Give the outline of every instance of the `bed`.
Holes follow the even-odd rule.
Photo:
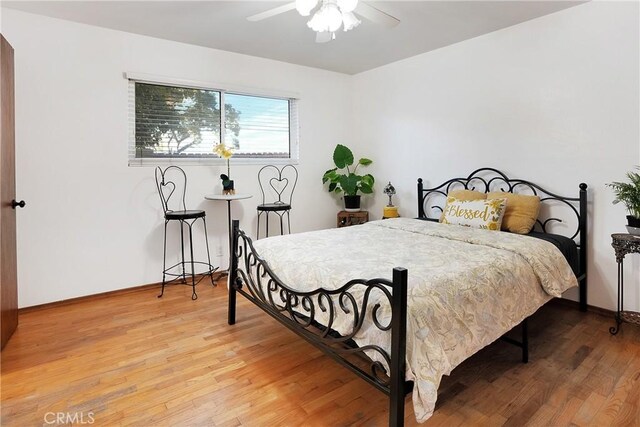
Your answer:
[[[440,379],[473,354],[520,325],[523,339],[509,341],[521,347],[523,362],[528,360],[527,318],[545,303],[573,286],[579,286],[579,307],[586,311],[587,185],[580,184],[577,198],[558,196],[529,181],[510,178],[496,169],[482,167],[463,178],[453,178],[435,187],[425,188],[422,178],[418,180],[418,219],[401,218],[376,221],[353,227],[274,237],[253,242],[234,221],[230,278],[228,324],[235,325],[236,297],[239,292],[284,325],[389,396],[389,426],[403,425],[405,395],[413,390],[412,398],[417,420],[423,422],[433,413]],[[484,192],[497,191],[538,195],[543,207],[536,221],[537,231],[525,236],[438,223],[447,194],[458,188]]]

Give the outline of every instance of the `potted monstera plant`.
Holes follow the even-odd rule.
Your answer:
[[[338,144],[335,149],[333,155],[333,160],[336,167],[325,172],[322,178],[323,184],[328,183],[328,192],[344,193],[345,211],[356,212],[360,210],[360,193],[369,194],[373,192],[374,178],[371,174],[361,175],[357,174],[359,166],[367,166],[371,164],[372,160],[365,158],[360,158],[357,163],[351,150],[344,145]]]
[[[633,235],[640,233],[640,174],[636,172],[628,172],[626,175],[630,182],[613,182],[606,185],[612,188],[615,195],[614,204],[623,203],[626,207],[629,213],[627,216],[629,231],[634,231]]]

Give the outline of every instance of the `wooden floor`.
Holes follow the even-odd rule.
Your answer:
[[[97,425],[159,426],[164,425],[295,426],[386,425],[387,397],[316,350],[239,296],[238,324],[226,325],[226,285],[215,288],[203,284],[198,285],[199,300],[191,302],[189,287],[169,287],[162,299],[156,299],[157,289],[82,301],[21,314],[18,330],[2,353],[1,426],[30,426],[47,424],[57,413]],[[552,302],[539,311],[530,322],[531,363],[519,363],[519,350],[503,342],[493,343],[457,368],[441,385],[437,409],[425,426],[485,425],[578,426],[640,425],[640,328],[625,324],[620,335],[613,337],[607,332],[612,319],[593,313],[585,314]],[[406,425],[415,425],[411,400],[407,398]]]

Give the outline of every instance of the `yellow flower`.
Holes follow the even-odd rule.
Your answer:
[[[233,155],[233,150],[229,148],[228,148],[222,143],[220,143],[215,146],[213,151],[221,157],[227,160],[231,158]]]
[[[503,199],[493,199],[489,201],[489,205],[493,208],[497,210],[499,210],[503,202]]]
[[[498,230],[498,226],[497,222],[492,221],[488,223],[488,229],[491,230]]]

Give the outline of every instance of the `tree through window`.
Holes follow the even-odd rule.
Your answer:
[[[297,134],[291,130],[293,99],[275,98],[242,94],[227,93],[221,90],[214,90],[134,82],[130,83],[134,85],[135,97],[135,158],[216,158],[212,148],[221,141],[236,150],[236,157],[290,158],[292,136]],[[224,112],[220,111],[220,105],[224,105]]]

